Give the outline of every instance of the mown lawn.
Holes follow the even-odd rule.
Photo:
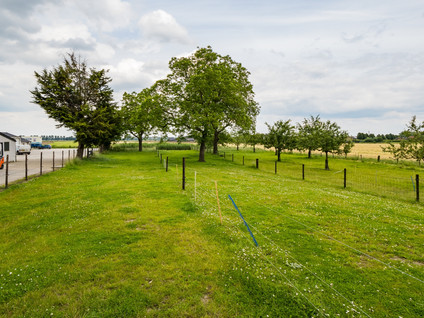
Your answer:
[[[322,183],[279,170],[275,176],[272,153],[262,152],[257,154],[245,153],[245,166],[236,152],[235,163],[226,153],[226,158],[207,155],[207,163],[198,163],[196,151],[161,151],[162,159],[169,157],[169,172],[165,170],[155,152],[135,153],[112,153],[88,160],[78,161],[61,170],[23,184],[12,186],[0,194],[0,315],[16,317],[26,316],[35,317],[57,316],[62,317],[236,317],[324,317],[329,316],[354,317],[424,317],[424,260],[423,233],[424,209],[412,199],[387,198],[342,188],[342,184]],[[324,175],[334,174],[341,164],[356,164],[357,171],[368,171],[370,163],[354,163],[348,160],[330,161],[331,172],[320,171],[321,157],[307,162]],[[259,245],[255,245],[227,195],[232,196],[249,225]],[[186,191],[181,190],[181,159],[186,158]],[[299,165],[305,157],[285,155],[283,162]],[[221,226],[216,197],[215,180],[218,187],[223,224]],[[402,175],[402,169],[382,165],[380,171],[394,170]],[[254,167],[254,158],[260,156],[260,170]]]

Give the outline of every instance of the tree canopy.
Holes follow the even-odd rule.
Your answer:
[[[200,145],[199,161],[205,161],[205,151],[208,138],[213,138],[214,149],[218,143],[220,135],[229,127],[238,127],[244,129],[251,129],[255,124],[255,119],[259,112],[259,106],[254,100],[253,88],[248,78],[249,73],[241,64],[234,61],[228,56],[223,56],[213,52],[211,47],[198,49],[195,53],[187,57],[172,58],[169,64],[171,72],[166,79],[156,83],[156,91],[161,95],[160,99],[163,110],[168,116],[172,123],[173,131],[178,134],[187,133],[197,140]]]
[[[162,112],[154,98],[154,94],[153,89],[147,88],[138,93],[135,92],[131,93],[124,93],[122,101],[121,114],[123,121],[123,129],[138,139],[139,145],[139,151],[142,151],[143,146],[142,144],[143,138],[147,138],[149,134],[154,132],[163,125],[162,117]]]
[[[277,161],[281,161],[280,155],[282,150],[293,150],[296,146],[296,140],[295,127],[291,124],[291,120],[284,121],[280,120],[271,125],[266,123],[269,131],[267,135],[266,135],[264,139],[264,146],[268,148],[275,147],[278,158]]]
[[[399,159],[412,159],[417,161],[420,165],[422,160],[424,159],[424,122],[418,123],[414,115],[411,120],[407,126],[407,129],[400,134],[405,137],[400,142],[398,146],[390,142],[388,147],[382,147],[383,151],[392,153],[393,157],[398,160]]]
[[[312,151],[319,149],[319,140],[321,131],[322,123],[320,120],[319,114],[315,117],[311,115],[309,119],[305,118],[301,124],[299,122],[297,125],[298,132],[297,139],[297,148],[300,150],[308,150],[308,158],[311,158]]]
[[[338,125],[334,122],[329,121],[323,122],[320,126],[320,131],[318,141],[318,149],[326,154],[325,163],[325,170],[329,170],[328,157],[328,153],[339,152],[342,145],[347,142],[348,135],[346,131],[342,131]]]
[[[75,132],[76,139],[79,144],[77,155],[81,158],[85,147],[96,146],[103,148],[108,148],[111,142],[121,134],[120,119],[116,105],[113,101],[113,91],[109,86],[111,79],[106,75],[107,71],[102,69],[98,71],[93,68],[88,68],[86,62],[76,57],[74,53],[69,53],[64,58],[63,64],[56,67],[49,71],[45,69],[40,73],[35,72],[37,86],[31,93],[33,97],[33,103],[40,105],[50,117],[58,122],[57,127],[65,127]]]

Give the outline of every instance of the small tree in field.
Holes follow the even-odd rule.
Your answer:
[[[328,157],[328,153],[339,152],[340,147],[347,141],[348,135],[346,131],[342,131],[338,125],[329,121],[322,123],[321,128],[319,139],[319,145],[318,149],[325,153],[326,157],[325,158],[325,170],[329,170]]]
[[[275,122],[272,126],[266,123],[269,131],[267,135],[266,135],[264,139],[264,146],[268,148],[275,147],[278,158],[277,161],[281,161],[280,155],[282,150],[294,150],[296,143],[296,137],[293,125],[290,124],[291,120],[284,121],[280,120]]]
[[[121,112],[123,120],[123,129],[138,139],[139,147],[139,151],[142,151],[143,147],[143,139],[163,125],[162,112],[157,103],[155,102],[153,93],[151,89],[147,88],[138,93],[134,92],[130,94],[126,93],[123,96]]]
[[[298,135],[297,138],[297,149],[302,150],[308,150],[308,158],[311,158],[312,151],[319,149],[319,141],[321,130],[322,123],[320,120],[319,114],[316,117],[312,116],[308,119],[305,118],[301,124],[297,124]]]
[[[382,147],[383,151],[392,153],[395,159],[405,158],[406,159],[412,159],[417,161],[419,165],[424,158],[424,122],[418,124],[414,115],[411,120],[407,126],[407,130],[401,133],[407,139],[401,140],[401,141],[398,147],[390,142],[388,147]]]
[[[347,156],[351,151],[354,146],[354,143],[352,139],[348,137],[343,145],[342,146],[341,151],[344,155],[346,159],[347,157]]]

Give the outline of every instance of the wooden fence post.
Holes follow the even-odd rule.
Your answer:
[[[62,149],[62,169],[64,166],[64,152]]]
[[[55,153],[53,150],[53,171],[55,171]]]
[[[380,155],[378,155],[377,161],[380,162]]]
[[[7,190],[8,186],[8,176],[9,172],[8,174],[9,168],[9,155],[7,155],[6,158],[6,164],[5,179],[5,187]]]
[[[259,159],[256,159],[256,167],[258,170],[259,166]]]
[[[275,161],[275,174],[277,174],[277,161]]]
[[[344,188],[346,188],[347,182],[347,177],[346,179],[347,175],[347,171],[345,167],[344,170]]]
[[[302,164],[302,180],[306,179],[305,178],[305,166],[306,165]]]
[[[166,172],[168,172],[168,155],[166,158]]]
[[[42,174],[42,168],[43,154],[44,153],[40,152],[40,177]]]

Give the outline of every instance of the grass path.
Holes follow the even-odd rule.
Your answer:
[[[328,188],[225,161],[209,156],[207,165],[196,162],[196,152],[162,152],[170,157],[170,169],[167,174],[155,154],[147,153],[114,153],[70,165],[59,171],[10,188],[0,194],[0,316],[61,317],[257,317],[262,316],[325,317],[327,312],[332,316],[416,317],[424,313],[421,283],[340,244],[329,237],[343,242],[419,279],[423,279],[423,226],[424,212],[422,206],[333,188]],[[226,197],[232,194],[251,227],[261,247],[256,248],[235,210]],[[187,156],[187,191],[180,190],[181,156]],[[220,226],[213,180],[218,180],[224,225]],[[194,201],[194,174],[195,170],[197,187]]]

